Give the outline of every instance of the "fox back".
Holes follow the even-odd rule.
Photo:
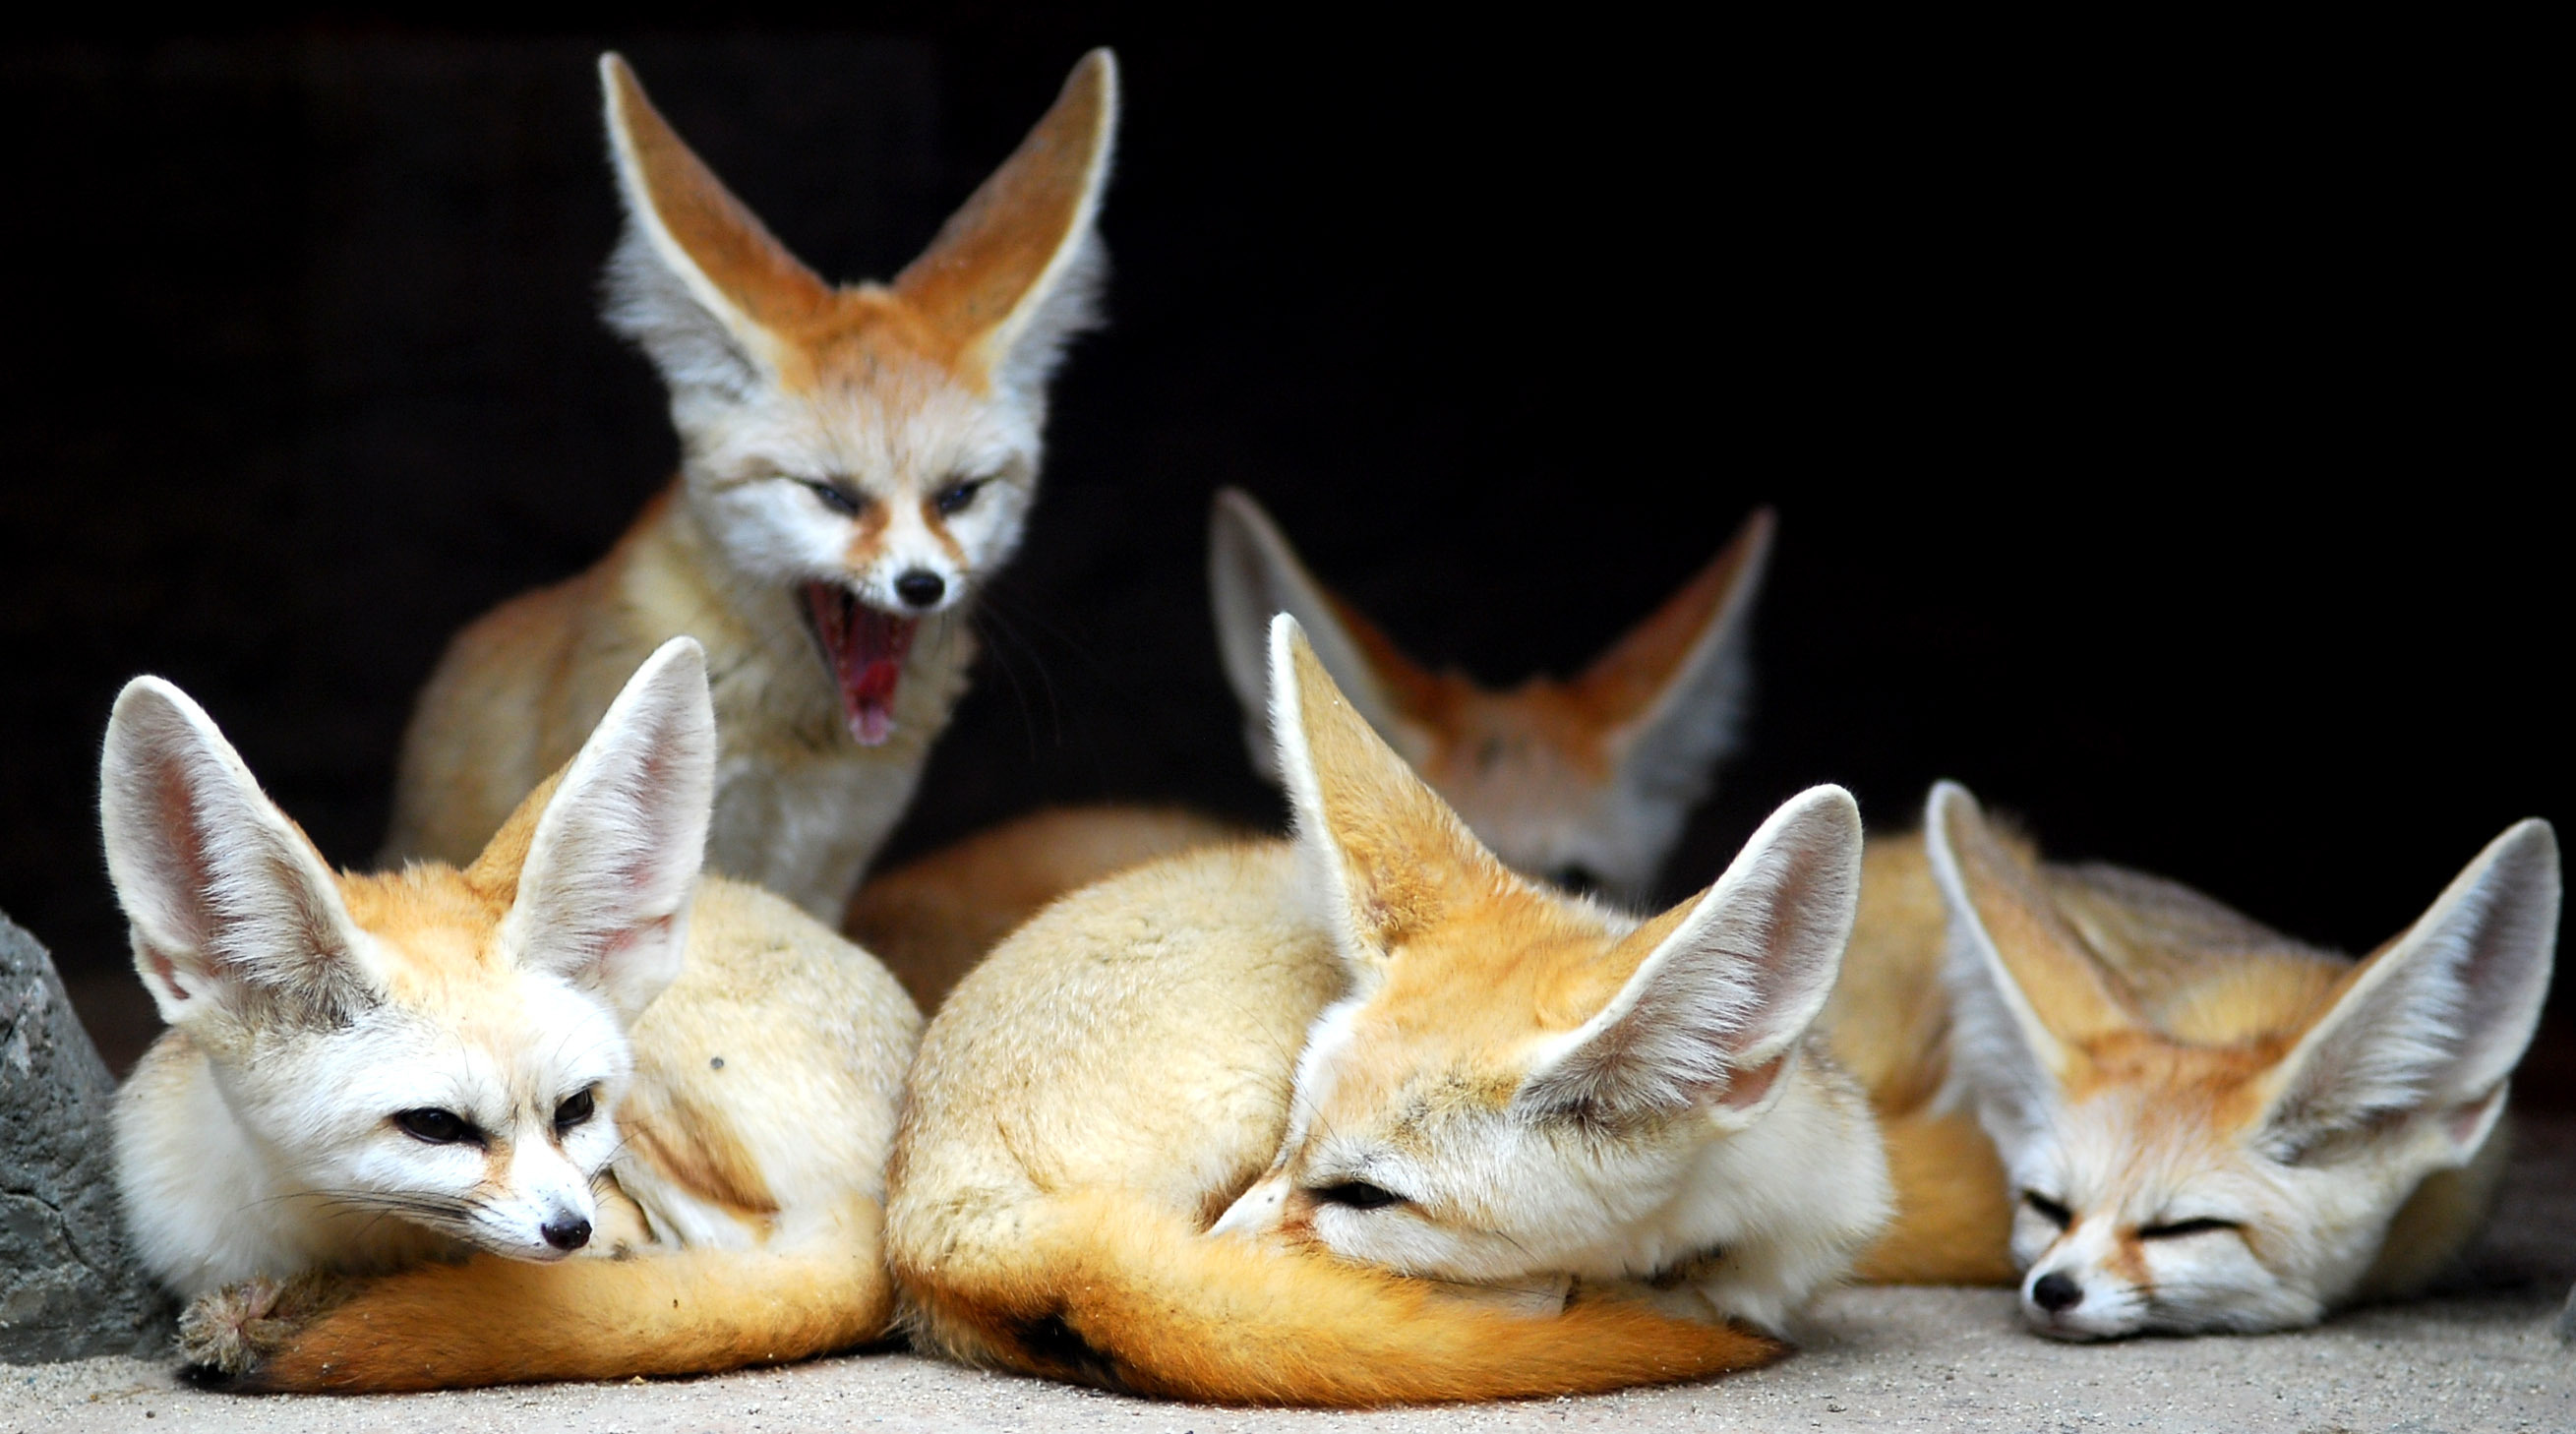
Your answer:
[[[116,1129],[121,1196],[147,1268],[193,1306],[183,1327],[191,1355],[266,1387],[387,1387],[725,1367],[748,1359],[733,1342],[799,1354],[874,1334],[888,1312],[883,1281],[844,1280],[785,1328],[698,1301],[680,1324],[637,1322],[633,1284],[671,1273],[611,1273],[583,1256],[872,1247],[896,1095],[919,1021],[882,969],[774,896],[698,873],[716,742],[696,645],[680,639],[647,662],[567,769],[533,793],[470,867],[418,864],[388,875],[334,874],[260,790],[205,714],[169,684],[138,678],[119,699],[105,748],[102,804],[111,872],[133,925],[136,965],[170,1025],[121,1093]],[[615,1327],[583,1344],[581,1321],[545,1328],[546,1313],[588,1299]],[[773,1258],[729,1272],[747,1290],[790,1269]],[[315,1324],[278,1315],[277,1290],[290,1286]]]
[[[2175,883],[2111,867],[2042,867],[1994,833],[1964,789],[1943,783],[1930,799],[1923,848],[1948,916],[1949,1076],[1996,1144],[2013,1201],[2010,1239],[2027,1320],[2040,1332],[2069,1339],[2304,1326],[2345,1301],[2417,1290],[2475,1233],[2502,1162],[2508,1077],[2533,1033],[2550,973],[2561,893],[2557,848],[2546,823],[2523,821],[2492,842],[2408,930],[2359,963],[2297,943]]]
[[[468,862],[530,786],[569,757],[638,661],[673,634],[694,635],[711,654],[723,743],[708,854],[715,870],[757,882],[832,920],[909,799],[927,749],[962,691],[973,648],[965,617],[976,590],[1016,549],[1037,482],[1048,382],[1068,338],[1089,324],[1102,261],[1094,225],[1117,110],[1116,69],[1104,50],[1085,58],[1030,136],[892,283],[827,284],[778,242],[679,139],[616,55],[601,59],[608,136],[628,222],[608,273],[608,320],[649,354],[666,382],[682,450],[681,475],[592,571],[503,606],[459,635],[424,690],[405,743],[387,855]]]
[[[1152,1393],[1240,1402],[1355,1404],[1561,1392],[1702,1375],[1769,1359],[1778,1347],[1733,1322],[1772,1328],[1847,1263],[1885,1214],[1885,1176],[1862,1099],[1806,1039],[1848,929],[1858,854],[1857,814],[1839,789],[1811,791],[1774,815],[1714,888],[1645,922],[1515,875],[1487,851],[1357,715],[1285,615],[1273,625],[1274,710],[1298,839],[1214,847],[1144,866],[1055,904],[967,978],[926,1035],[890,1179],[889,1248],[920,1341],[965,1359]]]

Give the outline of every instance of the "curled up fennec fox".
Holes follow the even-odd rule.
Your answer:
[[[1862,1096],[1808,1037],[1849,929],[1861,854],[1857,808],[1840,788],[1813,788],[1775,812],[1710,890],[1643,921],[1515,875],[1484,848],[1345,700],[1288,615],[1272,625],[1270,699],[1297,836],[1188,851],[1084,889],[1043,911],[969,975],[926,1032],[889,1176],[888,1251],[919,1345],[969,1361],[1143,1393],[1229,1402],[1345,1405],[1543,1395],[1704,1376],[1773,1359],[1782,1322],[1848,1265],[1886,1216],[1887,1178]]]
[[[594,568],[504,604],[458,634],[424,688],[405,737],[386,857],[468,862],[529,789],[570,756],[633,668],[664,639],[689,634],[708,651],[721,739],[708,857],[712,869],[774,890],[825,921],[838,922],[860,874],[907,806],[929,748],[963,689],[973,651],[966,605],[1016,548],[1037,481],[1048,381],[1067,339],[1089,322],[1102,261],[1093,228],[1117,114],[1116,70],[1108,51],[1092,52],[1020,147],[890,284],[829,285],[791,255],[682,143],[615,54],[601,58],[607,125],[628,223],[608,274],[608,319],[661,369],[681,443],[681,473]]]
[[[1966,789],[1944,782],[1930,796],[1923,835],[1872,843],[1860,917],[1825,1024],[1879,1108],[1899,1191],[1898,1222],[1862,1265],[1871,1279],[2011,1279],[2019,1271],[2023,1314],[2038,1332],[2066,1339],[2300,1327],[2349,1302],[2420,1290],[2477,1232],[2503,1164],[2508,1077],[2532,1036],[2550,975],[2561,892],[2555,835],[2544,821],[2523,821],[2493,840],[2408,930],[2359,963],[2300,944],[2173,882],[2106,865],[2046,865],[1990,827]]]
[[[1265,512],[1249,495],[1227,488],[1214,499],[1208,555],[1212,613],[1228,679],[1239,699],[1255,767],[1275,782],[1266,678],[1269,620],[1282,611],[1296,618],[1326,669],[1349,701],[1507,867],[1576,890],[1644,902],[1718,762],[1732,749],[1750,685],[1750,616],[1766,567],[1775,521],[1767,508],[1751,515],[1724,548],[1655,611],[1570,681],[1535,675],[1507,690],[1489,690],[1457,670],[1430,671],[1406,656],[1370,620],[1314,578]],[[843,929],[886,961],[925,1009],[934,1009],[966,968],[1050,899],[1147,858],[1246,835],[1225,823],[1179,809],[1114,806],[1043,810],[998,826],[868,880],[850,906]]]
[[[334,875],[193,701],[163,681],[137,678],[119,697],[104,748],[101,807],[111,875],[132,925],[135,964],[169,1025],[120,1094],[115,1129],[120,1196],[146,1268],[186,1300],[182,1352],[247,1388],[374,1390],[708,1371],[817,1354],[883,1335],[894,1307],[880,1252],[883,1169],[919,1017],[881,966],[779,898],[699,870],[717,747],[700,649],[682,638],[653,653],[561,775],[533,792],[469,868],[420,863],[389,875]]]

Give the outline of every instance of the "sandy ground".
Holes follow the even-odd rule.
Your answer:
[[[1142,1434],[1218,1434],[1222,1431],[1794,1430],[2291,1431],[2295,1434],[2448,1434],[2576,1431],[2576,1356],[2552,1328],[2576,1268],[2576,1119],[2527,1124],[2497,1221],[2449,1291],[2412,1304],[2356,1310],[2314,1331],[2265,1337],[2137,1340],[2101,1346],[2061,1346],[2020,1331],[2009,1291],[1857,1288],[1827,1298],[1798,1354],[1778,1367],[1712,1383],[1589,1399],[1361,1414],[1223,1410],[1146,1402],[960,1369],[906,1355],[859,1356],[716,1378],[358,1398],[220,1396],[180,1387],[165,1365],[122,1358],[0,1369],[0,1434],[42,1430],[438,1431],[524,1429],[603,1434],[717,1431],[1122,1430]]]

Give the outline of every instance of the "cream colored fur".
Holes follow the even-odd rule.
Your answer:
[[[257,786],[206,714],[168,683],[138,678],[119,699],[102,762],[102,810],[111,872],[134,927],[136,965],[170,1025],[121,1092],[115,1126],[120,1192],[145,1268],[197,1308],[192,1349],[259,1387],[380,1387],[713,1368],[868,1338],[888,1313],[874,1234],[901,1078],[920,1018],[883,968],[776,897],[699,871],[716,745],[701,656],[685,638],[652,655],[557,782],[538,791],[468,871],[422,865],[390,876],[335,876]],[[687,1269],[750,1297],[812,1252],[866,1251],[795,1332],[696,1286],[682,1327],[661,1328],[585,1274],[604,1325],[585,1350],[574,1327],[512,1330],[539,1307],[477,1308],[472,1289],[516,1279],[446,1262],[739,1251],[737,1264]],[[318,1277],[330,1288],[301,1325],[241,1315],[275,1308],[270,1289]]]
[[[678,141],[616,56],[602,58],[607,120],[628,227],[610,269],[610,322],[650,354],[668,385],[682,471],[604,560],[582,575],[507,603],[458,634],[422,692],[404,743],[386,857],[468,861],[527,791],[572,753],[633,667],[669,636],[690,634],[708,651],[721,740],[708,852],[711,869],[765,886],[825,920],[837,920],[860,874],[908,805],[926,755],[965,685],[974,650],[967,619],[977,590],[1016,550],[1038,478],[1048,379],[1068,338],[1089,323],[1102,262],[1094,226],[1116,115],[1115,65],[1103,51],[1088,58],[1030,139],[891,285],[826,286],[782,247]],[[862,712],[811,610],[818,600],[911,634],[890,699]]]
[[[2012,1237],[2026,1317],[2037,1331],[2063,1338],[2298,1327],[2350,1301],[2418,1291],[2478,1229],[2501,1166],[2508,1077],[2532,1035],[2551,968],[2561,889],[2556,841],[2546,822],[2521,822],[2493,841],[2406,932],[2359,964],[2303,946],[2171,882],[2106,867],[2040,868],[1995,839],[1966,790],[1944,783],[1929,801],[1926,849],[1950,916],[1947,982],[1954,1004],[1950,1075],[1999,1148],[2017,1201]]]
[[[1817,788],[1777,813],[1708,894],[1647,924],[1509,874],[1353,715],[1284,615],[1273,630],[1280,750],[1301,837],[1215,847],[1152,863],[1058,901],[1010,938],[959,987],[927,1033],[894,1161],[888,1242],[919,1342],[959,1357],[1153,1392],[1260,1401],[1359,1403],[1591,1387],[1730,1367],[1684,1360],[1691,1330],[1737,1319],[1776,1331],[1848,1262],[1886,1215],[1885,1173],[1862,1098],[1807,1038],[1849,925],[1860,845],[1856,811],[1839,789]],[[1670,1366],[1587,1364],[1603,1337],[1585,1321],[1603,1306],[1638,1305],[1669,1319]],[[1362,1328],[1355,1288],[1399,1299],[1369,1268],[1409,1275],[1436,1299],[1386,1328]],[[1461,1316],[1436,1304],[1444,1289],[1457,1310],[1522,1312],[1477,1338],[1438,1342]],[[1475,1370],[1479,1342],[1516,1339],[1515,1374]],[[1364,1210],[1363,1184],[1391,1198]]]

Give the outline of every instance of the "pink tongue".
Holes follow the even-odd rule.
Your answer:
[[[904,662],[917,627],[917,620],[887,615],[854,600],[843,590],[823,583],[808,586],[808,596],[818,632],[832,659],[849,732],[859,744],[873,746],[886,741],[893,729],[893,706]]]

